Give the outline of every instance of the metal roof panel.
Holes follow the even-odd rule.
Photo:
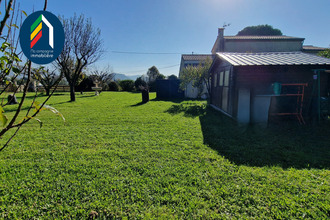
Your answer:
[[[302,41],[305,39],[303,38],[287,36],[283,36],[283,35],[281,36],[224,36],[224,39],[229,40],[293,40]]]
[[[330,65],[330,59],[310,54],[299,52],[273,52],[271,53],[217,53],[218,57],[228,62],[234,66],[242,66],[263,65]]]

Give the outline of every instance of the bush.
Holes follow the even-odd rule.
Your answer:
[[[102,85],[102,91],[109,91],[109,87],[107,83],[102,84],[104,83],[100,84]]]
[[[108,86],[108,90],[111,91],[120,91],[120,87],[117,82],[113,81],[111,81]]]
[[[147,87],[147,83],[141,78],[143,77],[138,77],[135,82],[135,86],[136,90],[140,90],[140,86],[147,88],[145,87]]]
[[[134,81],[132,80],[123,80],[119,82],[119,84],[122,89],[122,91],[128,91],[130,92],[134,90]]]
[[[148,83],[149,91],[152,92],[156,92],[156,81],[153,81]]]
[[[87,77],[83,79],[79,84],[79,85],[76,86],[75,89],[77,92],[92,91],[92,87],[94,86],[94,82],[93,81],[90,77]]]
[[[176,75],[172,74],[173,75],[168,76],[168,80],[178,80],[178,77]]]
[[[163,74],[159,74],[158,76],[157,74],[156,80],[155,80],[151,81],[150,80],[148,84],[149,88],[149,91],[152,92],[156,92],[157,86],[157,85],[156,81],[158,80],[162,80],[166,78],[165,77]]]

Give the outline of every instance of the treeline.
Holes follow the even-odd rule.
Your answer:
[[[114,80],[115,74],[111,74],[103,78],[97,75],[90,75],[88,76],[84,75],[78,84],[75,89],[78,93],[79,92],[93,91],[93,87],[97,86],[102,88],[102,91],[129,91],[127,92],[139,91],[143,89],[147,89],[151,92],[156,92],[156,80],[161,79],[166,79],[165,75],[160,74],[153,77],[144,76],[138,77],[135,81],[130,79],[124,80]],[[178,79],[176,75],[172,75],[167,77],[167,79],[172,80]]]

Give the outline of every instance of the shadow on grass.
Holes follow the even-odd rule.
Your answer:
[[[8,113],[12,112],[16,112],[18,107],[18,104],[14,104],[16,105],[8,105],[11,106],[17,106],[14,108],[12,107],[11,109],[7,109],[5,110],[5,114]],[[29,106],[25,106],[27,107],[23,107],[22,106],[21,111],[26,111],[31,107]]]
[[[45,95],[47,94],[42,92],[37,94],[37,98],[40,97],[48,97],[48,95]],[[32,96],[30,93],[26,96],[27,101],[29,99],[34,99],[35,95],[35,92]],[[51,96],[64,96],[67,94],[63,93],[55,93]],[[21,98],[20,96],[19,98]]]
[[[176,103],[180,103],[187,100],[183,99],[163,99],[156,98],[149,100],[153,102],[162,101],[166,101]]]
[[[166,112],[172,115],[182,113],[186,117],[199,117],[204,140],[204,143],[215,150],[221,155],[237,165],[243,165],[260,167],[267,166],[279,166],[285,169],[290,167],[300,169],[307,168],[330,169],[330,123],[326,122],[319,126],[314,127],[298,125],[295,121],[271,124],[266,128],[251,125],[243,126],[238,125],[235,121],[210,107],[206,107],[206,105],[201,103],[186,103],[184,102],[177,105],[172,105]]]
[[[146,104],[145,102],[141,102],[137,103],[129,106],[131,107],[135,107],[140,106]]]
[[[168,110],[164,111],[173,115],[181,113],[184,113],[184,116],[187,117],[196,117],[201,116],[205,114],[206,105],[202,103],[198,104],[194,103],[183,103],[176,105],[172,105]]]
[[[67,101],[64,101],[52,104],[53,105],[57,105],[69,103],[74,103],[78,100],[77,99],[81,99],[95,97],[95,94],[80,94],[78,95],[76,94],[76,101],[71,101],[70,99],[70,95],[69,93],[67,94],[68,98]]]
[[[207,108],[204,115],[200,117],[200,121],[204,139],[204,143],[217,151],[226,158],[238,165],[257,166],[257,167],[270,166],[279,166],[283,168],[288,168],[292,167],[298,169],[307,168],[330,169],[330,138],[329,134],[330,128],[330,123],[325,123],[317,127],[299,126],[295,121],[278,124],[272,124],[266,128],[262,128],[255,126],[238,126],[236,122],[213,109]]]
[[[79,98],[77,99],[86,98],[95,97],[96,96],[95,93],[87,92],[86,92],[83,94],[77,93],[75,97],[77,98],[75,99]],[[69,95],[69,100],[70,98],[70,93],[68,93]],[[101,95],[101,93],[98,94]]]

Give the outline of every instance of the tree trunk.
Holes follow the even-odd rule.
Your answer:
[[[142,103],[147,103],[149,100],[149,91],[147,89],[143,89],[142,92]]]
[[[45,88],[46,92],[46,96],[49,96],[50,92],[50,88]]]
[[[75,88],[74,84],[70,84],[70,98],[71,100],[69,101],[74,102],[75,100]]]

